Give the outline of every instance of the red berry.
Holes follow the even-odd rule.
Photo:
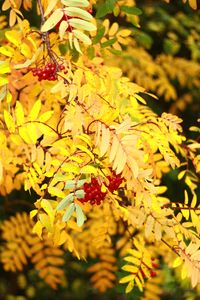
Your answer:
[[[59,66],[60,70],[64,70],[65,69],[64,65],[61,65]]]
[[[92,7],[91,9],[88,9],[88,11],[91,15],[93,12]]]
[[[154,277],[158,274],[154,271],[151,271],[150,274],[151,277]]]

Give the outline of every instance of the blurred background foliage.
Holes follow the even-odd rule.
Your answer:
[[[120,67],[129,78],[157,96],[159,100],[146,99],[149,106],[158,114],[164,111],[173,113],[183,118],[183,126],[186,136],[193,138],[198,138],[196,134],[189,131],[190,126],[194,125],[199,116],[200,105],[200,9],[193,10],[187,5],[183,5],[181,0],[172,1],[169,5],[163,1],[137,0],[139,1],[116,1],[129,6],[134,5],[139,9],[134,16],[127,14],[119,14],[116,6],[113,14],[108,10],[106,17],[111,24],[117,22],[120,27],[130,29],[131,35],[127,37],[128,43],[122,43],[121,47],[116,46],[113,39],[114,34],[106,38],[111,42],[101,49],[107,59],[107,63]],[[192,290],[187,282],[181,280],[178,271],[172,271],[165,265],[160,265],[161,272],[160,279],[156,286],[161,288],[157,298],[148,298],[148,295],[141,297],[141,293],[136,289],[129,295],[125,295],[123,288],[116,283],[115,287],[109,290],[104,294],[99,294],[91,285],[89,279],[90,277],[86,270],[93,261],[87,262],[78,262],[68,252],[65,256],[65,263],[62,267],[65,274],[65,278],[58,290],[54,291],[40,278],[30,265],[21,273],[10,273],[0,269],[0,300],[23,300],[80,299],[117,299],[122,300],[127,299],[148,299],[154,300],[158,299],[195,300],[200,299],[200,286]],[[29,202],[25,201],[28,195],[23,191],[12,192],[7,198],[0,198],[0,220],[2,221],[17,211],[30,211],[35,200],[34,194],[32,194],[32,204],[28,194]],[[176,169],[166,174],[163,179],[164,184],[168,186],[167,196],[176,201],[182,199],[183,189],[176,187],[178,182]],[[38,27],[39,19],[36,13],[36,1],[33,1],[33,12],[23,10],[24,16],[29,20],[32,26]],[[92,14],[97,15],[99,22],[106,18],[102,10],[103,1],[91,1],[94,5]],[[0,11],[0,39],[2,39],[6,24],[6,16],[5,12]],[[92,47],[89,51],[90,55],[94,55]],[[15,199],[25,199],[19,201]]]

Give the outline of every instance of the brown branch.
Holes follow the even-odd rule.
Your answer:
[[[49,34],[48,30],[47,32],[42,32],[42,39],[43,41],[46,45],[48,54],[52,61],[55,63],[57,70],[59,70],[59,65],[54,55],[52,50],[51,49]],[[42,5],[41,0],[37,0],[40,13],[41,17],[41,28],[42,26],[45,22],[46,21],[44,15],[44,11]]]
[[[166,242],[162,237],[161,240],[168,248],[169,248],[176,254],[179,256],[181,255],[176,251],[176,247],[172,246]]]
[[[166,208],[170,208],[174,210],[189,210],[196,211],[200,210],[200,207],[193,207],[187,206],[189,207],[184,207],[178,206],[181,204],[177,203],[168,203],[164,204],[161,208],[161,209]],[[174,207],[172,206],[175,205]]]

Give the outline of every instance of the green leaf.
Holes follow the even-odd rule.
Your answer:
[[[95,17],[97,18],[101,18],[110,13],[112,13],[113,10],[116,3],[116,0],[106,0],[106,2],[98,7],[98,9]]]
[[[63,54],[63,56],[69,51],[69,47],[67,43],[63,44],[65,43],[61,44],[59,44],[59,49],[62,56]]]
[[[69,19],[69,21],[68,21],[71,26],[75,28],[84,29],[82,30],[92,31],[96,30],[96,26],[93,24],[87,21],[75,18],[71,18],[73,19]]]
[[[164,41],[163,45],[164,51],[168,54],[174,55],[177,54],[177,53],[180,49],[180,44],[175,41],[171,40],[172,39],[165,38]]]
[[[132,6],[133,7],[129,6],[121,6],[121,10],[126,13],[129,14],[136,15],[140,15],[142,14],[142,10],[136,7]]]
[[[113,38],[101,44],[101,47],[104,48],[105,48],[114,44],[117,40],[116,36],[115,38]]]
[[[65,12],[68,16],[73,17],[79,17],[85,20],[90,21],[93,19],[93,16],[85,10],[82,9],[77,7],[68,7],[64,9]]]
[[[73,201],[74,197],[74,193],[70,193],[70,194],[66,196],[66,197],[62,199],[60,203],[57,205],[56,209],[57,211],[62,210],[68,205],[69,205],[69,203]]]
[[[83,179],[78,181],[74,180],[68,180],[65,185],[65,189],[70,189],[79,188],[83,186],[83,185],[86,181],[87,180]]]
[[[92,60],[95,56],[95,51],[94,47],[89,47],[87,50],[87,54],[89,59]]]
[[[135,38],[138,43],[143,47],[147,49],[150,49],[153,43],[153,41],[152,37],[148,34],[144,32],[139,31],[139,30],[136,29],[132,32],[135,32]]]
[[[103,25],[102,27],[98,29],[97,34],[93,39],[92,41],[93,45],[94,45],[100,42],[100,41],[104,35],[105,31],[105,27]]]
[[[110,52],[114,54],[114,55],[121,56],[123,55],[123,52],[122,51],[111,48],[110,47],[109,52]]]
[[[78,191],[74,191],[76,192],[74,193],[77,198],[82,198],[80,199],[84,198],[85,194],[84,190],[76,190]]]
[[[81,207],[77,204],[75,204],[76,210],[77,224],[80,228],[84,223],[85,219],[85,216],[83,212]]]
[[[71,6],[78,7],[76,6],[83,7],[87,7],[89,6],[89,2],[86,0],[61,0],[61,3],[67,6],[73,7]]]
[[[69,220],[73,213],[75,208],[75,204],[73,203],[71,203],[63,216],[62,221],[65,222]]]

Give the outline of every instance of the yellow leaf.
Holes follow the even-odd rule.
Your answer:
[[[61,40],[63,40],[64,35],[69,25],[68,22],[63,20],[60,25],[59,28],[59,35]]]
[[[115,135],[112,142],[112,144],[109,157],[109,161],[112,162],[115,158],[116,155],[118,151],[118,149],[120,145],[117,137]]]
[[[191,206],[193,208],[196,206],[197,202],[197,196],[198,195],[194,194],[192,199]]]
[[[127,36],[131,35],[132,31],[128,29],[122,29],[124,30],[120,30],[120,32],[118,34],[119,36],[124,37],[129,37]]]
[[[19,134],[21,138],[25,141],[25,143],[30,144],[34,143],[33,142],[29,135],[28,130],[27,132],[27,128],[23,127],[20,127],[19,130]]]
[[[14,9],[11,9],[9,17],[9,26],[12,27],[15,25],[17,19],[17,15]]]
[[[139,266],[141,261],[141,260],[137,258],[132,256],[127,256],[129,257],[125,257],[124,260],[125,260],[134,264],[134,265]]]
[[[138,267],[136,267],[132,265],[126,265],[122,267],[123,270],[131,273],[135,273],[138,272]]]
[[[174,269],[175,268],[181,265],[183,261],[181,257],[177,257],[174,261],[173,264]]]
[[[5,35],[8,40],[9,41],[16,46],[19,47],[21,43],[21,37],[22,37],[20,32],[16,30],[10,30],[12,31],[7,31],[6,30]]]
[[[59,0],[50,0],[48,4],[46,11],[45,9],[44,17],[47,17],[49,15],[56,5],[58,1]]]
[[[137,94],[135,94],[134,97],[143,104],[145,104],[146,106],[146,101],[140,96]]]
[[[11,134],[10,139],[11,137],[12,142],[17,145],[21,145],[23,142],[22,138],[17,134]]]
[[[32,232],[37,234],[39,237],[40,238],[41,238],[42,232],[42,228],[43,228],[40,222],[41,221],[37,221],[37,222],[34,226],[32,230]]]
[[[5,74],[10,72],[10,66],[8,61],[0,61],[0,74]]]
[[[0,183],[2,183],[3,177],[3,167],[2,160],[0,160]]]
[[[141,283],[141,282],[137,276],[135,278],[135,283],[136,283],[138,287],[141,292],[143,291],[143,287]]]
[[[123,283],[121,284],[126,283],[130,281],[133,281],[135,279],[135,275],[129,275],[127,276],[126,276],[121,279],[120,279],[119,283]]]
[[[52,196],[60,197],[58,198],[64,198],[66,196],[64,192],[58,188],[56,187],[50,187],[49,186],[48,191]]]
[[[52,207],[50,203],[51,202],[45,199],[42,199],[41,204],[41,206],[48,215],[51,223],[51,226],[53,226],[54,220],[55,212]]]
[[[35,209],[31,211],[30,214],[30,218],[33,219],[35,215],[36,216],[38,212],[38,211],[39,210]]]
[[[10,132],[13,133],[15,132],[15,123],[11,115],[8,111],[4,110],[4,119],[7,127]]]
[[[91,40],[87,35],[82,32],[78,30],[73,29],[75,30],[71,31],[73,32],[74,36],[85,44],[87,45],[91,45],[92,41]]]
[[[44,32],[48,31],[54,27],[55,27],[58,22],[59,24],[59,22],[62,18],[64,14],[63,10],[59,9],[55,10],[52,14],[46,21],[43,25],[41,29],[42,32]]]
[[[116,174],[120,174],[123,170],[126,164],[127,158],[126,154],[123,150],[121,158],[119,159],[118,164],[116,170]]]
[[[69,173],[67,172],[72,173],[79,174],[80,170],[79,167],[71,163],[64,163],[61,167],[64,172]]]
[[[74,46],[77,51],[82,54],[82,52],[80,48],[80,45],[77,38],[75,36],[73,39]]]
[[[100,144],[100,156],[102,157],[107,151],[109,147],[110,141],[110,130],[107,128],[106,127],[103,123],[101,127],[102,133],[101,141]]]
[[[16,122],[18,126],[19,126],[24,124],[24,112],[22,104],[18,101],[16,103],[15,112]]]
[[[57,245],[61,246],[62,245],[66,242],[68,236],[66,232],[64,231],[62,231],[60,235],[59,240]]]
[[[148,237],[150,237],[148,236],[152,233],[154,224],[155,222],[154,218],[150,215],[149,215],[146,221],[145,228],[145,236]]]
[[[26,130],[30,139],[34,145],[35,144],[36,144],[38,138],[38,134],[37,125],[32,123],[28,123],[26,126]]]
[[[82,169],[81,167],[80,173],[85,174],[97,174],[97,170],[94,166],[88,165],[84,166]]]
[[[78,135],[76,135],[76,138],[78,138],[82,140],[91,147],[92,145],[90,136],[87,136],[89,135],[82,133],[84,134]]]
[[[5,0],[2,6],[2,11],[4,11],[8,10],[11,6],[11,2],[9,0]]]
[[[36,101],[33,106],[29,114],[28,119],[28,120],[32,121],[36,120],[38,116],[41,109],[41,101],[40,99]]]
[[[1,47],[0,48],[0,53],[6,56],[11,57],[12,57],[15,51],[14,49],[9,46],[3,46]]]
[[[12,95],[8,90],[6,97],[6,102],[9,103],[12,101]]]
[[[94,160],[94,156],[92,152],[88,150],[85,146],[81,145],[76,145],[76,148],[81,150],[82,151],[86,153],[90,156],[92,160]]]
[[[39,219],[42,225],[46,228],[48,232],[52,232],[53,228],[51,224],[49,216],[45,214],[39,214]]]
[[[115,36],[119,28],[119,27],[118,23],[114,22],[110,28],[108,34],[110,36]]]
[[[8,83],[8,79],[5,77],[0,77],[0,87],[6,85]]]
[[[159,241],[161,240],[162,236],[162,227],[160,223],[159,222],[155,222],[154,231],[156,240]]]
[[[52,116],[54,112],[52,111],[48,111],[44,113],[39,117],[39,121],[41,122],[45,122],[49,120]]]
[[[178,175],[178,180],[181,180],[184,176],[186,172],[186,170],[181,171]]]
[[[197,0],[189,0],[189,2],[190,6],[194,9],[197,9]]]
[[[20,51],[25,57],[30,59],[31,58],[33,53],[32,52],[30,48],[26,43],[22,43],[20,46]]]
[[[188,274],[188,272],[187,268],[184,264],[181,271],[181,277],[183,281],[187,276]]]
[[[131,292],[134,287],[134,281],[130,281],[126,288],[125,293],[127,293]]]

